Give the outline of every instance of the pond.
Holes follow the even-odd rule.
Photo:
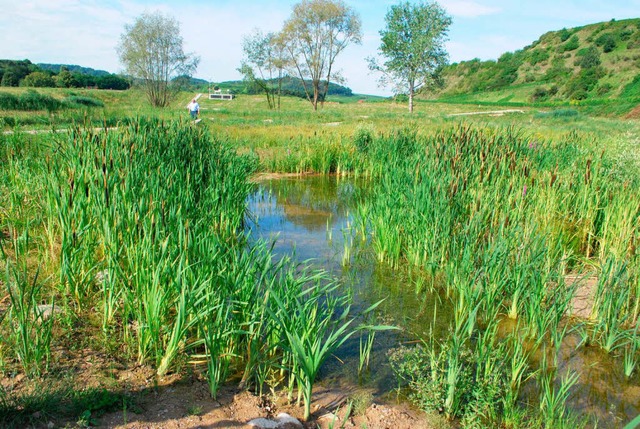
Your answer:
[[[283,178],[259,182],[254,193],[250,196],[248,225],[253,239],[274,240],[275,255],[291,255],[295,260],[326,271],[341,284],[345,291],[353,295],[353,314],[358,314],[379,300],[385,299],[377,311],[377,323],[397,326],[401,330],[376,333],[370,370],[358,376],[360,338],[352,338],[334,359],[330,359],[323,368],[321,381],[350,389],[366,388],[379,398],[395,399],[398,385],[387,359],[388,352],[394,348],[446,335],[453,316],[449,299],[436,293],[428,293],[424,287],[425,277],[407,267],[393,270],[385,264],[378,263],[365,235],[358,234],[353,215],[361,199],[366,197],[368,187],[354,179],[329,176],[310,176],[301,178]],[[637,373],[629,381],[624,378],[621,359],[615,359],[595,347],[577,347],[579,340],[578,334],[568,334],[561,351],[559,373],[563,374],[569,369],[579,371],[580,379],[573,389],[568,404],[570,409],[581,414],[594,416],[598,419],[600,427],[614,427],[623,425],[640,413],[640,380]],[[537,404],[538,393],[535,382],[529,382],[523,390],[523,403]]]

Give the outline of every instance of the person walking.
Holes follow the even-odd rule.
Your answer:
[[[194,98],[188,106],[188,109],[192,119],[195,120],[198,118],[200,107],[196,99]]]

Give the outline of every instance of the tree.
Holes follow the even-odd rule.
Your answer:
[[[409,101],[409,111],[413,112],[414,96],[416,91],[423,86],[435,85],[439,83],[438,74],[439,69],[447,63],[448,55],[444,47],[449,26],[452,21],[443,8],[437,3],[416,3],[404,2],[390,7],[385,17],[386,28],[380,31],[381,41],[379,52],[386,59],[382,65],[378,64],[375,58],[369,58],[369,69],[383,73],[380,82],[383,87],[393,83],[397,93],[407,93]]]
[[[183,49],[183,40],[180,34],[179,23],[174,19],[157,12],[152,14],[146,13],[139,17],[133,25],[126,25],[117,49],[121,63],[124,65],[127,74],[140,81],[151,104],[157,107],[163,107],[167,106],[175,94],[175,89],[171,83],[172,78],[179,75],[191,75],[196,69],[200,59],[192,53],[186,54]]]
[[[243,74],[246,80],[257,87],[260,91],[265,93],[267,100],[270,109],[280,108],[280,97],[282,90],[282,81],[284,77],[284,72],[287,61],[285,54],[284,46],[280,43],[280,38],[274,33],[263,34],[261,31],[256,29],[249,35],[244,38],[243,43],[244,58],[238,71]]]
[[[340,77],[333,69],[336,58],[350,43],[360,44],[362,36],[360,19],[356,12],[340,0],[305,0],[294,6],[291,17],[285,22],[284,27],[280,35],[281,42],[285,48],[291,61],[292,67],[302,80],[307,98],[317,111],[318,102],[326,96],[330,80],[341,81]]]
[[[24,78],[21,82],[21,86],[30,87],[55,87],[55,82],[53,78],[47,73],[38,71],[31,73]]]
[[[55,79],[57,86],[63,88],[68,88],[77,86],[77,82],[74,83],[74,78],[66,66],[61,66],[60,71]]]

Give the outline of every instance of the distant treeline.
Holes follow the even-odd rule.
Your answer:
[[[19,86],[30,87],[55,87],[78,88],[95,87],[101,89],[125,90],[131,86],[129,82],[125,77],[99,70],[75,66],[48,64],[37,65],[28,60],[17,61],[13,60],[0,60],[0,86],[7,87],[15,87]]]
[[[234,93],[239,94],[255,95],[263,92],[259,86],[247,81],[230,81],[224,82],[219,85],[221,89],[228,90]],[[306,98],[304,87],[301,80],[298,78],[286,76],[282,79],[281,86],[281,95],[286,96],[293,96],[302,98]],[[353,92],[350,88],[334,83],[329,83],[328,95],[332,95],[353,96]],[[266,80],[269,87],[274,89],[278,87],[278,83],[277,79]],[[321,89],[325,83],[321,82]]]

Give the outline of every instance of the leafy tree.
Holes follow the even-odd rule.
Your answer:
[[[26,76],[35,71],[40,71],[37,66],[33,64],[28,60],[19,61],[11,60],[0,60],[0,71],[2,86],[18,86],[20,81],[24,79]],[[8,77],[4,77],[8,74]]]
[[[55,87],[55,82],[53,78],[48,74],[44,72],[39,71],[35,71],[26,76],[21,82],[21,85],[27,87]]]
[[[66,67],[62,66],[58,74],[55,79],[57,87],[66,88],[78,86],[74,82],[74,77]]]
[[[179,75],[191,75],[196,69],[200,59],[193,54],[183,52],[183,40],[180,34],[179,23],[174,19],[157,12],[142,14],[133,25],[126,25],[117,49],[120,60],[128,74],[141,82],[149,101],[153,106],[160,107],[167,106],[175,94],[175,88],[171,84],[172,78]]]
[[[355,11],[340,0],[304,0],[300,3],[295,5],[291,16],[285,23],[279,38],[287,53],[293,70],[298,74],[303,83],[306,96],[316,111],[318,107],[318,102],[325,97],[331,80],[341,81],[340,76],[333,69],[336,58],[350,43],[361,44],[361,21]]]
[[[97,87],[100,89],[125,90],[130,87],[128,80],[120,76],[113,74],[99,77],[96,80]]]
[[[12,71],[7,71],[3,73],[2,78],[0,82],[0,86],[7,87],[13,87],[18,86],[19,82],[19,77]]]
[[[374,71],[382,72],[381,84],[385,86],[391,83],[395,86],[397,93],[408,93],[409,111],[413,112],[414,95],[417,89],[424,86],[434,86],[438,82],[437,75],[438,70],[447,63],[448,57],[444,45],[449,27],[452,21],[445,11],[437,2],[427,3],[411,3],[407,1],[391,7],[385,17],[386,28],[380,31],[382,39],[379,52],[386,59],[381,66],[374,58],[369,58],[369,68]]]
[[[282,82],[287,61],[284,48],[276,34],[272,33],[265,34],[256,29],[250,34],[244,38],[243,43],[244,58],[238,71],[244,75],[246,81],[257,88],[266,95],[267,101],[270,109],[280,108],[280,96],[282,92]]]

